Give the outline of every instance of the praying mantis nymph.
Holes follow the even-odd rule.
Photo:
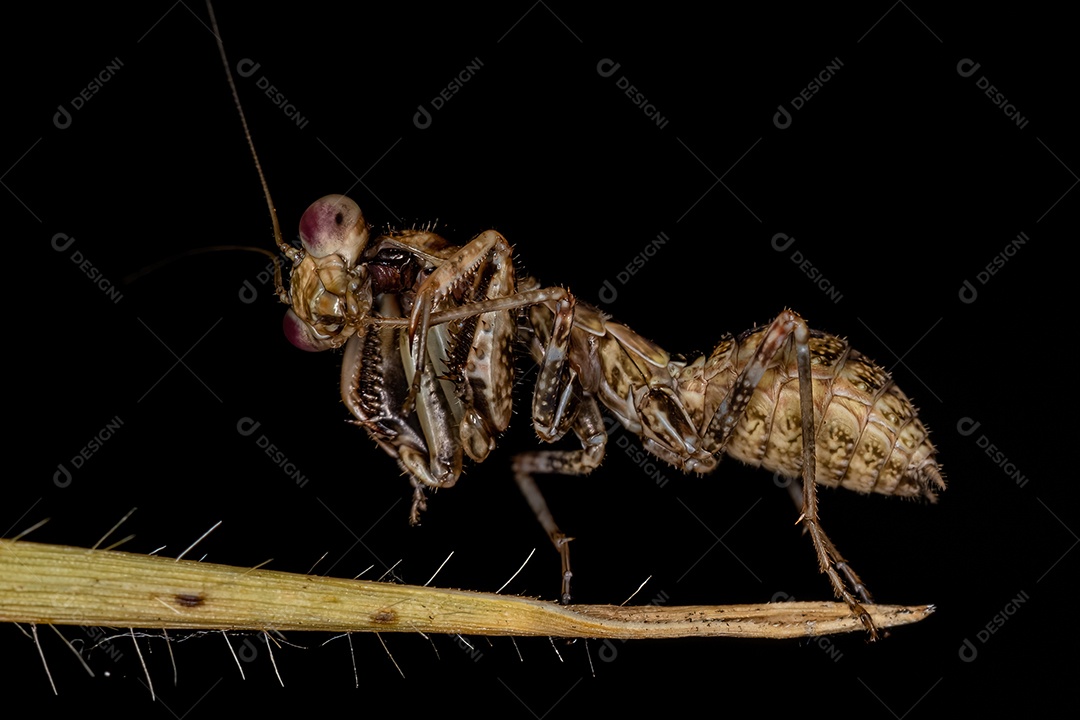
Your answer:
[[[933,501],[944,486],[934,447],[911,402],[886,371],[838,337],[812,330],[799,314],[785,308],[770,324],[721,339],[710,354],[682,361],[560,286],[546,286],[516,269],[508,238],[490,229],[459,245],[426,228],[374,233],[357,203],[343,195],[330,195],[314,202],[299,220],[301,248],[285,243],[218,31],[219,47],[273,222],[276,246],[292,265],[288,283],[275,279],[276,296],[287,306],[284,333],[301,350],[344,349],[340,395],[353,418],[398,465],[412,485],[411,521],[417,524],[432,492],[456,485],[466,461],[484,462],[511,421],[516,347],[525,347],[539,370],[530,402],[532,426],[543,443],[556,443],[573,434],[578,449],[545,449],[516,454],[511,471],[562,560],[561,601],[570,603],[571,566],[568,541],[539,490],[534,476],[548,474],[586,475],[599,467],[609,434],[602,412],[606,411],[650,453],[687,473],[710,474],[725,454],[802,482],[801,521],[809,531],[822,572],[874,638],[878,634],[863,605],[871,602],[868,590],[822,529],[817,508],[816,484]]]

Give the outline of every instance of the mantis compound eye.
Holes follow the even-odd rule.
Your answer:
[[[351,265],[356,261],[368,241],[368,227],[359,206],[351,199],[343,195],[327,195],[313,203],[301,217],[299,231],[305,251],[314,258],[322,258],[334,254],[340,255]]]
[[[283,319],[283,330],[286,337],[295,347],[308,352],[319,352],[332,348],[334,340],[333,336],[321,335],[313,327],[303,320],[290,308],[286,313]]]

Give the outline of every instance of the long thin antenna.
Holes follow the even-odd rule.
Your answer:
[[[272,222],[275,243],[281,252],[294,262],[299,254],[296,249],[284,242],[280,228],[279,221],[266,178],[259,159],[240,99],[211,1],[207,0],[207,6],[212,29],[224,67],[226,76],[241,122],[246,140],[253,159],[264,194]],[[275,256],[275,287],[283,303],[289,304],[289,298],[282,284],[280,264]]]

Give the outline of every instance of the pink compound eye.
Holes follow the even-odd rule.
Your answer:
[[[319,335],[316,330],[303,320],[290,308],[286,313],[283,320],[283,330],[286,337],[295,347],[308,352],[320,352],[333,347],[333,337]]]
[[[316,258],[322,258],[334,254],[340,254],[350,264],[356,261],[366,244],[368,237],[368,229],[360,208],[354,201],[343,195],[327,195],[313,203],[304,213],[300,221],[299,231],[303,245],[307,253]]]

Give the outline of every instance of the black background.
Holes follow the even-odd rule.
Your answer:
[[[1074,697],[1076,625],[1067,578],[1076,576],[1079,521],[1071,456],[1073,305],[1068,294],[1076,229],[1074,67],[1063,16],[1036,7],[997,15],[971,5],[945,13],[913,4],[719,10],[504,4],[494,10],[306,3],[288,11],[232,2],[217,9],[230,59],[260,64],[239,88],[287,236],[307,205],[327,192],[348,192],[377,227],[437,222],[442,233],[460,243],[491,226],[508,236],[525,271],[598,304],[606,280],[618,295],[601,307],[670,350],[692,355],[789,307],[888,366],[931,427],[950,486],[936,506],[823,490],[824,525],[882,602],[938,604],[938,614],[873,646],[857,633],[820,642],[695,640],[607,644],[502,639],[383,636],[400,673],[374,636],[354,635],[358,689],[346,641],[296,634],[275,654],[282,690],[259,636],[244,681],[220,637],[188,637],[173,644],[180,680],[174,688],[163,640],[141,640],[159,698],[153,704],[129,637],[88,653],[92,679],[51,632],[42,644],[60,694],[54,698],[33,644],[14,626],[0,628],[8,668],[0,683],[45,709],[98,706],[141,716],[203,717],[216,708],[321,712],[410,708],[539,717],[574,712],[747,707],[776,714],[819,704],[868,717],[921,717],[952,707],[1049,709]],[[535,547],[538,553],[505,592],[553,598],[558,561],[507,474],[512,453],[537,446],[522,410],[494,455],[432,501],[421,528],[407,527],[409,488],[392,461],[350,424],[337,396],[337,357],[298,353],[280,335],[281,307],[257,277],[266,259],[246,253],[210,253],[175,262],[128,286],[125,275],[181,251],[221,244],[271,246],[268,216],[202,7],[148,3],[135,10],[70,9],[26,25],[4,146],[5,217],[16,221],[8,246],[9,470],[1,523],[6,537],[50,517],[29,539],[90,546],[133,506],[125,550],[176,555],[216,522],[224,522],[190,557],[304,572],[325,553],[315,572],[350,577],[363,570],[422,585],[453,550],[435,585],[495,591]],[[651,575],[634,602],[729,603],[830,597],[786,493],[769,473],[727,462],[710,478],[685,477],[658,462],[641,468],[615,438],[603,467],[588,479],[547,478],[542,487],[574,542],[577,601],[618,604]],[[235,427],[249,417],[308,480],[302,488]],[[117,58],[121,67],[61,130],[53,116]],[[123,424],[60,488],[53,479],[109,422]],[[1020,128],[976,86],[985,75],[1028,121]],[[71,260],[77,251],[123,293],[115,304]],[[307,121],[301,129],[255,85],[265,76]],[[431,99],[477,59],[480,70],[437,112]],[[840,70],[798,111],[791,99],[837,59]],[[625,76],[665,118],[660,128],[617,87]],[[835,302],[790,259],[796,250],[836,289]],[[631,276],[618,275],[662,231],[669,240]],[[978,275],[1023,232],[1029,240],[992,275]],[[84,648],[93,633],[65,627],[64,635]],[[433,112],[429,128],[413,124],[419,104]],[[781,103],[793,116],[786,130],[772,122]],[[981,65],[969,78],[956,71],[965,57]],[[240,301],[245,280],[259,290],[255,303]],[[783,253],[773,248],[778,232],[796,239]],[[58,232],[76,240],[63,252],[52,249]],[[604,58],[620,64],[609,78],[596,71]],[[973,303],[960,299],[965,280],[978,291]]]

